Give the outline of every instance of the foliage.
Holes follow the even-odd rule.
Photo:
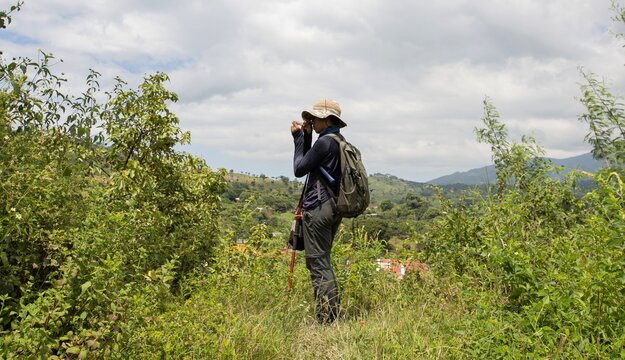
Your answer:
[[[555,355],[555,351],[567,353],[573,356],[584,354],[601,353],[620,356],[624,338],[622,301],[625,285],[622,281],[623,265],[623,244],[620,232],[622,228],[620,185],[601,174],[596,177],[599,187],[581,200],[570,194],[574,179],[533,189],[531,195],[509,192],[496,200],[491,196],[476,199],[468,206],[444,205],[444,213],[428,236],[430,240],[426,248],[430,262],[436,271],[457,278],[470,293],[492,292],[501,297],[501,303],[484,307],[485,316],[502,320],[519,331],[493,340],[499,347],[541,357]]]
[[[100,102],[99,74],[93,70],[86,78],[86,91],[76,97],[63,92],[64,79],[51,71],[53,55],[41,52],[39,60],[22,58],[0,63],[0,193],[0,329],[2,336],[1,357],[67,357],[102,356],[114,350],[123,328],[139,321],[130,314],[159,310],[167,300],[179,293],[181,280],[211,261],[219,233],[217,218],[220,211],[219,194],[225,184],[223,172],[212,172],[203,160],[175,151],[175,146],[188,141],[190,135],[180,132],[177,117],[168,110],[168,104],[177,98],[163,86],[168,76],[158,73],[147,77],[137,90],[130,89],[121,81],[107,94],[107,102]]]
[[[604,82],[598,80],[595,73],[580,71],[586,82],[581,86],[582,96],[580,100],[587,110],[587,113],[583,114],[579,117],[580,121],[588,123],[590,132],[586,135],[585,140],[593,146],[592,152],[594,157],[598,159],[605,159],[608,164],[615,166],[622,166],[625,162],[625,109],[621,99],[613,95],[608,89]]]
[[[23,5],[23,1],[19,1],[14,5],[12,5],[8,11],[0,11],[0,29],[4,29],[5,28],[10,24],[12,20],[11,13],[15,11],[19,11]]]
[[[529,182],[538,177],[543,178],[546,174],[550,165],[550,161],[544,158],[544,150],[538,146],[533,138],[528,136],[523,136],[521,143],[511,143],[508,139],[508,134],[504,124],[499,122],[500,115],[490,99],[486,98],[484,101],[484,115],[482,119],[485,127],[475,129],[478,140],[489,144],[491,148],[492,156],[497,172],[497,190],[501,195],[507,186],[518,186],[518,188],[523,189],[527,187]]]
[[[236,226],[232,226],[233,237],[242,242],[250,236],[250,229],[256,224],[260,223],[266,226],[272,242],[284,244],[293,218],[294,209],[302,190],[303,184],[289,180],[285,176],[264,179],[232,172],[226,176],[228,187],[220,194],[224,200],[224,209],[223,214],[232,224],[236,222]],[[356,219],[344,219],[343,224],[352,232],[362,227],[372,236],[383,242],[388,250],[413,246],[412,234],[416,229],[421,230],[426,223],[437,214],[436,205],[431,203],[432,199],[419,194],[424,192],[423,183],[414,188],[415,184],[395,177],[377,174],[370,177],[371,188],[379,203],[373,203],[365,216],[361,216]],[[394,187],[400,190],[409,189],[407,193],[399,194]]]
[[[479,140],[490,145],[498,172],[497,192],[480,188],[456,194],[380,174],[372,175],[373,205],[366,216],[344,222],[336,239],[331,261],[342,293],[340,321],[329,327],[316,324],[310,278],[300,253],[295,268],[293,293],[285,292],[290,258],[284,247],[292,213],[302,185],[285,178],[252,177],[212,171],[202,160],[175,150],[175,146],[189,141],[190,135],[180,130],[178,118],[168,108],[178,97],[166,89],[166,74],[148,75],[136,90],[119,80],[111,91],[101,93],[97,71],[87,74],[85,91],[76,97],[63,92],[64,79],[50,70],[56,58],[42,51],[40,59],[0,60],[0,342],[0,357],[5,358],[435,358],[552,358],[625,357],[625,306],[625,186],[622,173],[622,104],[591,73],[582,89],[588,113],[579,118],[590,125],[589,142],[613,167],[594,174],[571,174],[560,182],[547,176],[554,166],[542,159],[543,150],[528,136],[519,143],[511,141],[496,109],[488,98],[484,101],[483,128],[475,130]],[[377,258],[393,257],[407,264],[418,258],[430,264],[408,274],[401,280],[375,267]],[[591,177],[597,187],[580,197],[578,183]],[[1,24],[9,24],[11,11],[0,13]]]
[[[584,139],[593,146],[592,154],[595,158],[605,160],[608,166],[621,167],[625,164],[625,107],[621,96],[614,95],[607,86],[605,81],[592,72],[580,68],[580,73],[585,82],[581,86],[582,95],[580,101],[586,109],[586,113],[579,116],[579,120],[588,124],[590,130]],[[612,0],[612,9],[615,15],[612,19],[621,24],[625,23],[625,9],[618,1]],[[623,38],[623,34],[618,33],[616,37]]]
[[[251,245],[238,246],[225,241],[220,250],[221,256],[199,280],[191,298],[170,308],[162,314],[148,317],[143,331],[126,331],[128,339],[117,357],[141,358],[162,357],[203,358],[252,358],[263,359],[284,358],[313,359],[386,357],[390,358],[431,357],[450,352],[450,346],[462,346],[462,339],[448,335],[449,328],[462,328],[463,309],[450,307],[451,298],[437,298],[440,289],[433,291],[432,282],[412,275],[400,282],[382,272],[376,271],[374,260],[380,255],[381,248],[373,243],[365,232],[359,231],[351,235],[352,243],[338,241],[334,248],[332,261],[341,289],[341,319],[335,326],[323,326],[316,323],[309,275],[301,255],[297,257],[293,290],[289,296],[286,291],[289,257],[277,248],[257,252]],[[451,311],[442,317],[442,309]],[[422,291],[423,296],[413,296],[418,291]]]
[[[428,260],[436,273],[456,279],[465,290],[468,297],[478,297],[485,293],[493,294],[499,299],[498,303],[478,304],[482,316],[495,324],[502,332],[495,332],[488,339],[475,342],[471,350],[483,357],[509,356],[518,352],[538,357],[569,356],[584,357],[590,354],[605,354],[615,357],[622,356],[625,329],[622,299],[625,289],[622,274],[625,269],[622,235],[623,219],[622,182],[616,173],[599,173],[594,177],[598,187],[582,198],[575,196],[577,176],[572,174],[563,182],[551,180],[546,174],[549,168],[524,166],[536,153],[536,147],[510,146],[502,125],[493,120],[486,125],[491,131],[477,134],[490,142],[501,169],[506,176],[513,175],[516,181],[512,182],[504,176],[499,180],[507,186],[496,195],[473,193],[466,194],[466,200],[460,202],[442,201],[442,214],[427,235],[426,252]],[[494,107],[486,105],[486,117],[492,116]]]

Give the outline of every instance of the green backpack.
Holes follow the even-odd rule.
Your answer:
[[[337,207],[337,213],[343,217],[350,218],[356,217],[364,212],[370,203],[370,195],[368,183],[368,176],[362,161],[360,151],[354,146],[345,140],[342,135],[332,133],[328,135],[338,142],[340,149],[340,161],[341,175],[338,194],[334,195]],[[330,192],[333,192],[329,186]]]

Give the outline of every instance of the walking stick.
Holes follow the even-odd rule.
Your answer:
[[[292,227],[290,236],[292,244],[291,245],[291,254],[290,271],[288,279],[287,290],[289,295],[291,294],[293,273],[296,255],[296,252],[298,249],[298,241],[303,241],[303,229],[301,228],[302,214],[302,209],[304,197],[307,181],[306,181],[297,207],[295,212],[295,216]],[[304,250],[302,246],[302,248],[298,250]]]

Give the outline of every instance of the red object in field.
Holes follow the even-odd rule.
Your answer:
[[[292,248],[291,253],[290,272],[288,280],[288,288],[287,288],[289,295],[291,292],[292,284],[292,280],[294,267],[296,252],[296,250]]]
[[[408,271],[425,271],[429,270],[429,266],[426,264],[416,260],[411,262],[407,264],[401,264],[398,260],[390,259],[377,259],[377,270],[383,270],[390,273],[394,275],[400,279],[404,277]]]

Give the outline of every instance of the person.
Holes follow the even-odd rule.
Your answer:
[[[336,101],[323,99],[316,102],[311,110],[302,111],[303,123],[292,121],[291,128],[295,147],[293,164],[296,177],[308,176],[305,185],[302,209],[303,230],[306,265],[310,272],[316,307],[316,317],[322,323],[332,323],[338,316],[340,300],[335,276],[330,263],[330,255],[334,237],[342,219],[337,213],[334,195],[338,193],[341,173],[340,168],[340,150],[338,142],[327,134],[334,133],[340,134],[340,129],[347,125],[341,118],[341,109]],[[320,136],[312,146],[312,129]]]

